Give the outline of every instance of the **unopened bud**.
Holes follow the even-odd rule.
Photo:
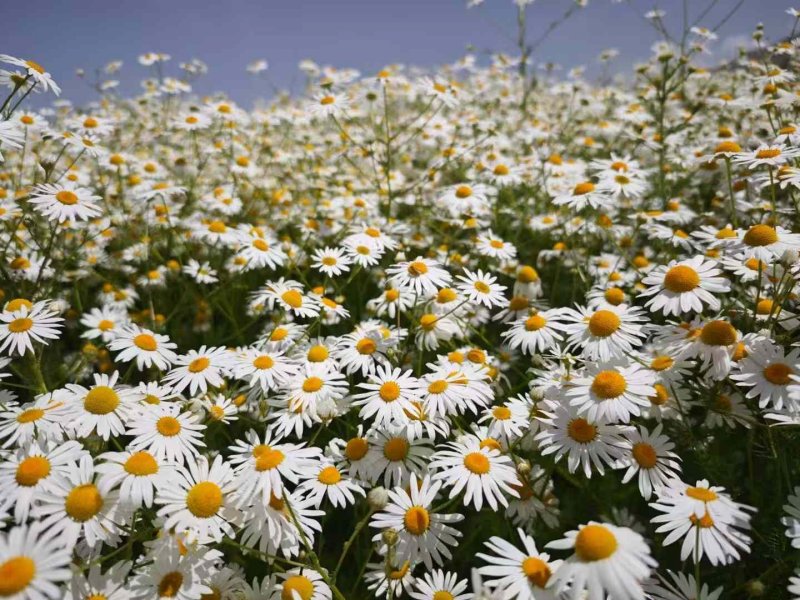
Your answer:
[[[516,466],[517,471],[521,476],[526,477],[531,473],[532,467],[530,463],[527,459],[520,459]]]
[[[382,510],[388,503],[389,499],[388,492],[385,488],[378,486],[369,491],[367,498],[369,506],[374,510]]]
[[[765,590],[765,586],[760,580],[756,579],[750,581],[745,584],[745,587],[750,597],[763,597]]]
[[[386,529],[382,534],[382,540],[388,547],[392,547],[396,545],[399,539],[398,533],[393,529]]]

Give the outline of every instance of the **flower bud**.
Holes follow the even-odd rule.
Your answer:
[[[370,507],[374,510],[382,510],[388,503],[389,499],[388,492],[385,488],[378,486],[369,491],[367,495],[367,500]]]

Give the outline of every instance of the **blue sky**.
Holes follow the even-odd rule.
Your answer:
[[[209,74],[194,86],[198,93],[223,91],[248,107],[256,98],[270,96],[270,88],[244,71],[247,63],[259,57],[270,61],[269,77],[280,87],[299,86],[298,62],[306,58],[340,67],[355,67],[368,75],[395,61],[428,67],[457,59],[471,43],[478,50],[514,51],[515,8],[510,0],[487,0],[481,7],[466,9],[464,0],[145,0],[113,2],[94,0],[28,0],[24,2],[0,1],[4,24],[0,51],[38,61],[51,72],[64,89],[64,97],[81,104],[96,96],[74,73],[79,66],[89,71],[117,58],[125,63],[120,75],[123,93],[132,93],[147,71],[136,62],[137,55],[149,51],[171,53],[175,69],[180,61],[198,57],[209,65]],[[579,12],[540,49],[538,59],[555,61],[565,66],[593,65],[600,50],[613,47],[621,52],[615,69],[624,71],[647,55],[656,34],[644,24],[640,16],[656,4],[668,12],[668,22],[677,27],[681,20],[682,0],[635,0],[617,5],[608,0],[590,0],[589,7]],[[740,10],[720,31],[720,46],[730,52],[739,41],[747,40],[756,22],[764,22],[768,34],[777,39],[788,34],[793,21],[785,12],[793,0],[745,0]],[[528,12],[534,37],[565,11],[572,0],[537,0]],[[723,17],[736,0],[722,0],[702,23],[712,27]],[[691,12],[698,13],[708,0],[687,0]]]

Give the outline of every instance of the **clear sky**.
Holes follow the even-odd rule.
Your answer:
[[[268,86],[245,72],[246,63],[261,57],[270,61],[269,77],[280,87],[287,88],[300,82],[297,66],[301,59],[310,58],[321,64],[357,68],[368,75],[391,63],[432,66],[460,58],[470,43],[479,51],[492,50],[514,51],[515,8],[510,0],[486,0],[482,6],[468,10],[463,0],[0,0],[0,13],[3,22],[0,52],[35,60],[49,69],[64,90],[63,96],[80,104],[96,96],[74,73],[80,67],[90,71],[116,58],[126,63],[119,75],[122,93],[132,93],[146,72],[136,61],[137,55],[149,51],[171,53],[175,69],[180,61],[198,57],[209,65],[209,74],[195,84],[197,93],[224,91],[247,107],[257,98],[271,95]],[[625,70],[646,56],[656,36],[640,16],[657,4],[668,13],[668,21],[675,27],[681,22],[682,0],[633,0],[617,5],[608,0],[590,0],[589,5],[558,30],[540,50],[537,59],[554,61],[566,66],[593,65],[600,50],[614,47],[621,53],[615,70]],[[768,35],[776,39],[788,35],[793,21],[785,12],[793,0],[745,0],[737,14],[719,31],[718,55],[747,40],[756,22],[764,22]],[[573,0],[537,0],[529,10],[533,38],[565,11]],[[702,24],[713,28],[737,0],[720,0]],[[685,0],[695,16],[708,0]]]

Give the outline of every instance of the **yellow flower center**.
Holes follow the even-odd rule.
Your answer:
[[[318,481],[325,485],[334,485],[340,482],[342,478],[341,474],[337,468],[333,466],[328,466],[322,469],[318,475]]]
[[[657,454],[652,445],[642,442],[638,442],[632,446],[632,455],[639,465],[643,468],[649,469],[654,467],[657,462]]]
[[[584,195],[594,191],[596,186],[590,182],[583,182],[576,185],[573,190],[573,195]]]
[[[319,345],[315,345],[310,348],[307,353],[307,360],[310,362],[324,362],[329,356],[329,352],[325,346]]]
[[[491,289],[489,285],[482,281],[476,281],[474,284],[474,288],[479,292],[485,294],[489,293]]]
[[[9,332],[14,333],[22,333],[29,330],[33,327],[34,323],[32,319],[25,317],[12,320],[8,325]]]
[[[531,556],[524,559],[522,563],[522,570],[530,583],[540,588],[544,588],[550,578],[551,572],[547,564],[542,560],[536,557]]]
[[[441,590],[434,592],[432,600],[454,600],[454,596],[451,592],[444,590]]]
[[[256,369],[263,370],[271,369],[274,365],[274,361],[271,356],[265,355],[258,356],[253,362],[253,365]]]
[[[33,422],[43,417],[45,414],[44,410],[37,408],[32,408],[24,411],[19,414],[16,418],[18,423],[28,423]]]
[[[766,380],[775,385],[785,386],[789,384],[791,380],[790,376],[792,373],[792,369],[787,365],[783,363],[773,363],[764,368],[763,373]]]
[[[456,188],[455,193],[456,197],[460,199],[464,199],[470,197],[473,193],[471,187],[466,185],[461,185]]]
[[[314,586],[310,579],[302,575],[296,575],[286,579],[282,587],[281,600],[294,600],[298,595],[301,600],[311,600],[314,593]]]
[[[103,319],[98,324],[98,329],[104,332],[108,331],[113,330],[115,326],[114,322],[109,320]]]
[[[386,402],[391,402],[397,399],[400,395],[400,388],[397,382],[389,381],[382,384],[379,390],[379,394],[382,400]]]
[[[490,462],[487,456],[480,452],[471,452],[464,457],[463,462],[465,467],[473,474],[482,475],[488,473],[490,470]]]
[[[686,495],[694,499],[699,500],[705,502],[710,502],[716,500],[718,497],[716,493],[711,490],[707,488],[697,487],[688,487],[686,491]]]
[[[208,225],[208,230],[213,233],[218,233],[218,234],[226,232],[227,228],[226,224],[221,221],[213,221]]]
[[[650,366],[652,370],[660,372],[668,369],[673,366],[674,362],[673,358],[667,355],[661,355],[656,357],[651,361]]]
[[[334,97],[330,95],[326,95],[320,99],[320,104],[325,106],[333,104],[335,102],[335,98]]]
[[[223,496],[222,491],[218,485],[211,481],[204,481],[196,484],[188,491],[186,498],[186,504],[189,511],[195,516],[199,518],[208,518],[214,516],[222,505],[223,501]]]
[[[38,63],[32,60],[25,60],[25,64],[28,68],[33,70],[40,74],[45,74],[45,69]]]
[[[147,351],[155,351],[158,345],[157,341],[153,335],[142,333],[134,337],[133,341],[136,346],[141,349]]]
[[[68,190],[63,190],[58,192],[55,197],[57,201],[64,205],[75,205],[78,201],[78,196],[74,193]]]
[[[84,409],[90,413],[97,415],[104,415],[112,412],[116,409],[120,402],[118,394],[110,387],[106,386],[96,386],[88,392],[84,400]]]
[[[517,280],[523,283],[531,283],[535,282],[539,280],[539,276],[537,271],[531,266],[525,265],[520,268],[517,274]]]
[[[428,511],[422,506],[413,506],[405,512],[404,521],[405,529],[414,535],[421,535],[427,531],[430,524],[430,516]]]
[[[583,444],[593,441],[597,435],[597,428],[593,425],[583,418],[575,418],[568,423],[567,432],[570,437],[576,441]]]
[[[181,430],[181,423],[177,418],[170,416],[163,416],[158,419],[156,423],[156,428],[159,434],[163,436],[170,437],[177,435]]]
[[[84,522],[89,520],[99,513],[103,506],[104,502],[97,488],[94,484],[89,483],[77,486],[70,491],[65,500],[65,512],[74,520],[80,522]]]
[[[265,240],[258,238],[254,240],[253,239],[252,246],[261,251],[265,251],[269,250],[269,245]]]
[[[417,277],[426,274],[428,271],[428,266],[422,261],[414,261],[408,265],[407,270],[409,275],[413,277]]]
[[[32,559],[26,556],[15,556],[0,564],[0,597],[5,597],[14,596],[26,589],[36,574],[36,564]]]
[[[525,324],[525,329],[528,331],[535,331],[539,330],[545,326],[547,322],[546,319],[539,314],[534,315],[526,319]]]
[[[658,406],[664,405],[669,399],[669,394],[666,387],[660,383],[656,383],[654,386],[656,393],[654,396],[649,397],[651,404]]]
[[[263,471],[271,470],[277,467],[284,461],[285,457],[284,453],[267,445],[259,444],[252,449],[252,453],[255,458],[255,469],[260,472]]]
[[[748,245],[752,247],[759,247],[771,245],[778,241],[778,236],[776,230],[769,225],[761,224],[757,224],[749,229],[744,236],[743,241]]]
[[[593,314],[589,320],[588,326],[592,335],[596,337],[608,337],[618,330],[621,324],[621,320],[617,314],[608,310],[599,310]]]
[[[287,304],[291,307],[296,309],[301,307],[303,304],[303,299],[302,295],[299,291],[295,290],[288,290],[281,295],[281,299]]]
[[[124,470],[131,475],[140,476],[145,476],[154,474],[158,472],[158,464],[154,457],[148,452],[142,450],[131,455],[124,464]]]
[[[351,461],[357,461],[363,458],[367,453],[369,448],[366,439],[358,437],[349,440],[345,446],[344,455]]]
[[[451,288],[441,288],[437,293],[436,301],[440,304],[446,304],[453,301],[458,297],[456,291]]]
[[[29,487],[35,486],[40,480],[50,475],[51,467],[49,460],[43,456],[30,456],[21,461],[16,469],[15,480],[20,486]]]
[[[166,597],[171,598],[177,596],[182,585],[183,581],[183,576],[180,572],[174,571],[164,575],[158,585],[158,592],[160,597]]]
[[[384,445],[383,451],[385,458],[392,462],[403,461],[406,457],[410,447],[408,442],[405,438],[399,437],[395,437],[388,440]]]
[[[778,148],[766,148],[761,150],[757,151],[756,158],[761,159],[770,159],[775,158],[781,155],[781,150]]]
[[[492,413],[494,418],[498,420],[506,420],[511,418],[511,413],[510,409],[505,406],[498,406],[493,408]]]
[[[374,353],[377,349],[377,345],[372,339],[368,338],[363,338],[357,342],[356,346],[356,350],[362,355],[370,355]]]
[[[428,386],[428,393],[433,394],[440,394],[447,390],[449,386],[448,382],[443,379],[439,379],[431,382]]]
[[[585,562],[591,562],[605,559],[613,555],[617,548],[617,541],[615,536],[608,528],[601,525],[587,525],[581,529],[575,539],[575,552],[579,559]]]
[[[704,325],[700,334],[700,339],[704,344],[712,346],[728,346],[736,343],[736,332],[732,325],[726,321],[722,320],[714,320]]]
[[[188,366],[188,371],[192,373],[196,373],[204,371],[210,364],[210,360],[206,357],[200,357],[191,361]]]
[[[425,314],[420,317],[420,326],[423,330],[428,331],[432,331],[435,327],[438,317],[433,314]]]
[[[306,378],[302,385],[302,390],[307,393],[313,393],[319,391],[322,387],[324,382],[321,378],[314,376]]]
[[[627,390],[627,383],[624,377],[616,371],[610,370],[606,370],[598,373],[595,377],[591,385],[591,389],[594,394],[599,397],[606,400],[616,398],[622,395]]]
[[[691,267],[684,265],[678,265],[669,269],[666,274],[664,280],[664,287],[668,290],[675,293],[681,293],[690,291],[698,287],[700,283],[700,278],[697,272]]]
[[[6,304],[5,309],[10,312],[16,311],[24,307],[30,311],[34,305],[30,301],[24,298],[16,298],[11,300]]]

